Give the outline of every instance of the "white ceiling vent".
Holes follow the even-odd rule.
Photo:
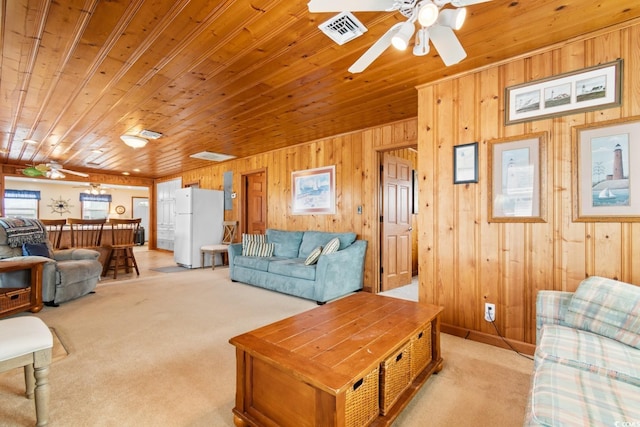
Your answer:
[[[215,161],[219,162],[235,158],[235,156],[205,151],[191,155],[189,157],[204,160]]]
[[[161,133],[145,129],[141,131],[140,131],[139,135],[146,138],[153,139],[157,139],[163,136],[163,134]]]
[[[317,27],[338,44],[341,45],[349,41],[362,35],[367,29],[351,12],[342,12]]]

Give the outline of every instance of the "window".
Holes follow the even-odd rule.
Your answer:
[[[40,191],[22,190],[16,190],[6,189],[4,196],[4,204],[5,210],[4,215],[7,217],[15,217],[38,218],[38,206],[40,198]]]
[[[97,219],[108,218],[111,199],[111,195],[98,195],[82,193],[80,195],[82,214],[82,219]]]

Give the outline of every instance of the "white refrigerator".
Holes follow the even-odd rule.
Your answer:
[[[223,236],[224,196],[224,191],[200,189],[189,187],[175,190],[175,211],[176,215],[174,245],[174,260],[178,265],[189,268],[201,268],[201,263],[200,247],[204,245],[220,244]]]

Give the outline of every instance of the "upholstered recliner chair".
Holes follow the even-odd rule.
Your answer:
[[[39,220],[24,220],[9,218],[0,218],[0,261],[38,259],[47,260],[43,267],[42,296],[43,302],[48,305],[54,305],[80,297],[93,291],[99,281],[102,270],[102,265],[98,260],[99,252],[88,249],[68,249],[54,250],[47,236],[45,228]],[[0,287],[24,287],[25,282],[29,284],[28,271],[18,271],[9,273],[0,274]],[[24,232],[16,232],[15,228],[19,227],[22,222]]]

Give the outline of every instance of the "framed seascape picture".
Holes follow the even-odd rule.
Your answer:
[[[478,183],[478,142],[471,143],[462,145],[454,146],[454,184],[471,183]]]
[[[621,105],[622,59],[615,61],[552,77],[516,85],[505,89],[505,125],[560,116],[580,112],[613,107]]]
[[[579,222],[627,222],[640,221],[640,162],[640,116],[573,128],[573,186],[574,190],[573,205],[573,220]]]
[[[335,191],[335,165],[331,166],[292,172],[292,212],[294,215],[317,214],[336,214]]]
[[[489,222],[546,222],[545,197],[546,133],[539,133],[490,141],[488,153],[489,187]]]

